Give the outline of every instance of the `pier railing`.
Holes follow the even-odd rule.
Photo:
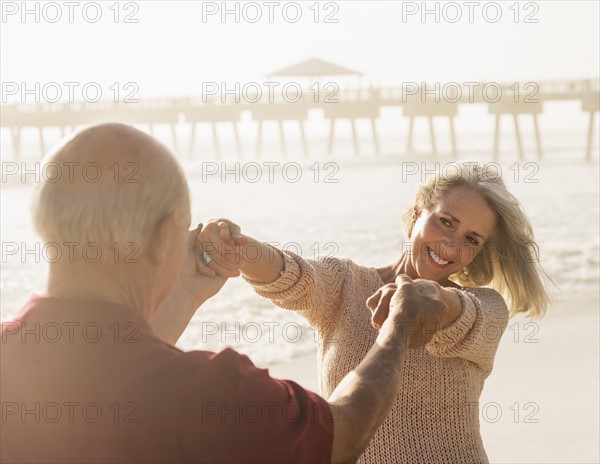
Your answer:
[[[235,124],[240,120],[242,112],[249,112],[252,118],[259,122],[258,132],[257,157],[260,151],[260,139],[263,120],[279,121],[283,152],[285,152],[285,137],[281,123],[285,120],[295,120],[300,123],[305,154],[307,146],[302,122],[307,119],[309,110],[318,108],[323,110],[325,118],[330,120],[329,152],[332,152],[335,122],[339,119],[349,119],[352,123],[355,152],[359,152],[354,120],[363,118],[371,119],[376,151],[379,151],[375,121],[383,107],[402,107],[404,115],[410,119],[406,150],[412,150],[413,118],[424,117],[429,118],[432,150],[437,153],[431,118],[441,116],[450,118],[453,153],[457,152],[453,121],[458,112],[458,106],[465,104],[486,104],[490,113],[496,116],[494,140],[494,158],[498,156],[500,115],[513,115],[519,153],[523,157],[517,114],[533,115],[538,157],[543,157],[536,116],[543,111],[543,103],[549,101],[581,101],[582,110],[590,114],[586,159],[590,159],[593,140],[594,118],[599,109],[600,81],[596,79],[575,80],[511,82],[431,82],[427,83],[405,82],[400,86],[388,87],[338,88],[334,82],[325,82],[321,88],[286,94],[279,92],[264,94],[251,90],[241,94],[206,95],[186,97],[156,98],[145,98],[132,102],[102,100],[95,102],[13,103],[1,105],[1,126],[10,130],[15,154],[19,158],[21,131],[25,128],[38,128],[41,152],[45,152],[43,130],[47,127],[60,127],[62,131],[78,126],[110,121],[147,125],[189,123],[193,126],[190,148],[192,151],[196,124],[225,122]],[[218,140],[213,126],[213,131],[218,153]],[[237,130],[234,126],[235,135],[239,145]]]

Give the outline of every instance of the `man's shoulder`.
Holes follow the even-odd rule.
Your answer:
[[[201,350],[182,351],[172,346],[172,349],[164,360],[160,363],[155,365],[156,369],[156,374],[173,379],[172,386],[179,385],[183,390],[187,384],[194,389],[208,390],[214,387],[226,389],[242,383],[247,375],[255,378],[268,377],[268,370],[255,367],[247,356],[241,354],[230,348],[225,348],[217,352]],[[167,343],[165,349],[170,350]],[[208,378],[211,382],[205,382]]]
[[[174,355],[173,363],[186,370],[207,369],[213,372],[216,370],[232,370],[239,371],[249,367],[254,367],[253,363],[244,355],[237,352],[230,348],[225,348],[219,351],[194,350],[188,351],[183,351],[172,346]]]

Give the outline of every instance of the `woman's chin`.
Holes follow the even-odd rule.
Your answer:
[[[423,268],[417,270],[420,279],[430,280],[438,282],[444,282],[448,279],[451,274],[445,269],[441,269],[437,268],[433,269],[423,265]]]

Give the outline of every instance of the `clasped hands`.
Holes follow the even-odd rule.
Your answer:
[[[366,302],[366,306],[372,312],[371,323],[378,331],[390,317],[401,320],[407,335],[410,339],[409,348],[416,348],[422,346],[430,340],[436,330],[445,325],[448,314],[449,296],[450,292],[442,287],[436,282],[420,279],[411,279],[404,274],[397,278],[395,283],[387,284],[376,291]],[[195,242],[195,250],[198,257],[196,261],[198,272],[208,277],[217,276],[224,278],[238,277],[244,266],[254,260],[249,255],[261,249],[252,247],[255,240],[242,234],[238,225],[226,219],[213,219],[198,231]]]

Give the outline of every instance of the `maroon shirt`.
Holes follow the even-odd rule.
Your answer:
[[[291,462],[330,462],[334,422],[326,401],[295,383],[271,378],[266,369],[256,368],[247,357],[227,348],[218,353],[204,351],[183,352],[153,335],[149,326],[138,314],[126,307],[106,302],[58,299],[45,296],[32,296],[15,321],[1,324],[1,410],[0,457],[2,462],[57,463],[242,462],[270,463]]]

